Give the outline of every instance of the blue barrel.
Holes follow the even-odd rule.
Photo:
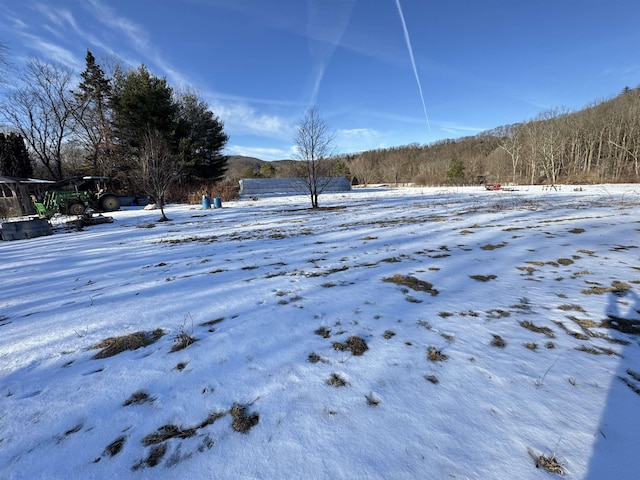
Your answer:
[[[207,195],[203,195],[202,198],[202,207],[203,209],[207,209],[211,208],[211,200],[209,196]]]
[[[222,206],[222,201],[221,197],[215,197],[214,200],[214,208],[221,208]]]

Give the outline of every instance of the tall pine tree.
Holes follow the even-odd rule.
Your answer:
[[[85,70],[81,74],[82,80],[77,89],[73,92],[76,104],[74,111],[76,130],[87,153],[88,164],[86,169],[93,174],[109,174],[113,167],[111,160],[111,156],[114,149],[113,132],[109,102],[111,95],[111,83],[91,52],[87,50]]]

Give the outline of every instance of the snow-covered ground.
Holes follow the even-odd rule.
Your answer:
[[[473,188],[366,189],[320,196],[320,210],[311,211],[306,196],[276,197],[225,203],[222,209],[203,210],[198,206],[172,205],[166,210],[171,222],[157,223],[159,212],[132,208],[113,213],[114,223],[27,240],[0,243],[0,479],[155,479],[530,479],[554,477],[543,464],[571,479],[638,479],[640,428],[640,249],[640,185],[601,185],[548,191],[536,186],[496,192]],[[147,346],[115,353],[123,341],[146,340]],[[91,348],[110,338],[114,351]]]

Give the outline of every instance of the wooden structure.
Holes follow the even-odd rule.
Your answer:
[[[39,198],[43,195],[47,187],[55,182],[45,180],[20,178],[14,177],[6,177],[0,176],[0,218],[18,217],[37,214],[30,196],[33,195]]]

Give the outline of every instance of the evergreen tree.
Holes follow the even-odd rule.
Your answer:
[[[177,111],[177,107],[172,98],[173,91],[168,85],[166,79],[153,76],[143,64],[137,69],[116,76],[116,84],[112,95],[113,121],[118,142],[124,147],[129,154],[136,155],[142,146],[142,140],[149,131],[156,132],[170,142],[173,136]]]
[[[228,140],[228,136],[224,132],[224,123],[210,111],[206,103],[198,99],[195,94],[184,94],[178,98],[177,106],[178,110],[175,132],[175,137],[177,148],[177,155],[182,164],[186,176],[212,180],[218,180],[224,175],[228,158],[221,153]]]
[[[7,135],[0,133],[0,175],[6,176],[28,178],[33,176],[33,168],[27,150],[23,137],[19,134],[11,133]]]
[[[89,168],[93,174],[108,174],[112,167],[109,163],[110,157],[114,148],[109,101],[112,92],[110,80],[106,78],[105,73],[97,63],[92,53],[87,50],[86,59],[86,69],[81,73],[82,81],[73,93],[77,105],[75,111],[76,130],[87,153],[87,159],[89,163]]]

